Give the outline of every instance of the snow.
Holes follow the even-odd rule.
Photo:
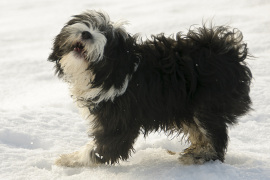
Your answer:
[[[0,163],[0,179],[99,179],[135,180],[140,179],[179,179],[192,180],[196,179],[209,180],[215,179],[238,180],[263,180],[270,179],[270,92],[270,60],[270,21],[269,17],[270,5],[269,0],[255,0],[251,1],[241,0],[227,0],[223,1],[199,0],[182,1],[176,0],[139,0],[133,1],[115,0],[83,0],[77,1],[67,0],[63,1],[47,0],[1,0],[0,5],[0,63]],[[229,129],[230,140],[226,157],[225,163],[215,162],[210,162],[200,166],[184,166],[178,163],[177,156],[168,154],[165,150],[180,151],[188,146],[179,138],[167,137],[162,133],[154,133],[149,135],[147,139],[140,136],[135,145],[136,151],[128,161],[112,166],[105,165],[93,168],[66,168],[55,166],[53,161],[61,154],[75,151],[88,142],[86,122],[81,118],[69,95],[67,85],[59,80],[54,76],[53,64],[46,61],[54,38],[71,15],[80,13],[87,9],[101,9],[107,12],[114,21],[121,19],[128,20],[130,24],[125,28],[133,34],[140,33],[143,38],[162,32],[168,35],[181,31],[186,32],[191,25],[200,25],[204,22],[212,21],[216,25],[229,25],[240,29],[244,35],[244,39],[248,44],[250,51],[255,57],[247,61],[252,70],[254,77],[251,89],[251,96],[253,100],[253,111],[248,115],[240,118],[238,125]]]

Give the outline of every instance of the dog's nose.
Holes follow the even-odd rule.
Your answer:
[[[87,40],[88,39],[92,39],[92,37],[93,37],[91,33],[87,31],[83,31],[82,34],[82,39]]]

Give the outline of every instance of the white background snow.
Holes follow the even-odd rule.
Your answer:
[[[270,179],[270,45],[270,0],[227,0],[223,1],[199,0],[136,0],[132,1],[116,0],[0,0],[0,7],[0,164],[0,179],[40,179],[98,179],[136,180],[145,179],[176,179],[193,180],[197,179],[208,180],[216,179],[239,180],[263,180]],[[162,133],[153,133],[146,139],[140,136],[135,145],[136,152],[128,161],[112,166],[105,165],[93,168],[68,168],[58,167],[53,164],[59,154],[71,152],[88,142],[86,122],[81,118],[72,102],[66,85],[54,76],[53,64],[47,61],[54,37],[69,19],[71,15],[80,13],[86,9],[101,9],[107,12],[113,21],[121,19],[131,22],[126,28],[131,34],[139,33],[144,37],[163,32],[167,35],[181,31],[186,32],[191,25],[200,25],[204,22],[211,21],[217,25],[229,25],[240,29],[243,33],[251,53],[256,57],[247,61],[252,70],[254,77],[251,89],[251,96],[253,100],[253,111],[248,115],[240,118],[238,125],[229,129],[230,140],[226,157],[225,163],[212,162],[199,166],[184,166],[178,163],[177,156],[172,156],[166,153],[166,149],[181,151],[189,145],[180,142],[181,138],[168,138]]]

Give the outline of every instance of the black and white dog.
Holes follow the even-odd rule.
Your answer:
[[[184,164],[200,164],[212,160],[219,160],[223,162],[228,141],[227,126],[236,123],[238,117],[247,113],[250,109],[251,102],[249,94],[252,75],[244,61],[248,54],[247,45],[242,42],[242,35],[240,31],[223,26],[194,28],[188,31],[187,36],[177,32],[175,39],[173,36],[167,37],[162,34],[156,35],[145,41],[141,41],[137,36],[133,36],[127,33],[122,23],[113,23],[106,13],[97,11],[87,11],[79,15],[75,15],[62,29],[55,39],[52,52],[48,59],[56,64],[56,74],[69,84],[72,97],[77,104],[83,115],[89,122],[90,127],[89,134],[94,140],[76,152],[62,155],[56,162],[57,165],[74,167],[79,166],[91,166],[103,163],[113,164],[122,160],[126,160],[133,150],[133,145],[135,140],[141,132],[145,135],[151,132],[161,130],[171,133],[186,135],[192,145],[180,154],[179,161]]]

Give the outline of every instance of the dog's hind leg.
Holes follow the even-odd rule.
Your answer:
[[[208,124],[196,118],[194,118],[194,123],[190,124],[183,124],[182,126],[184,134],[189,135],[188,138],[191,144],[190,147],[184,150],[179,158],[179,161],[183,164],[187,165],[194,164],[202,164],[205,162],[212,160],[221,160],[223,163],[224,157],[224,155],[227,144],[227,135],[226,126],[219,126],[209,123]]]

